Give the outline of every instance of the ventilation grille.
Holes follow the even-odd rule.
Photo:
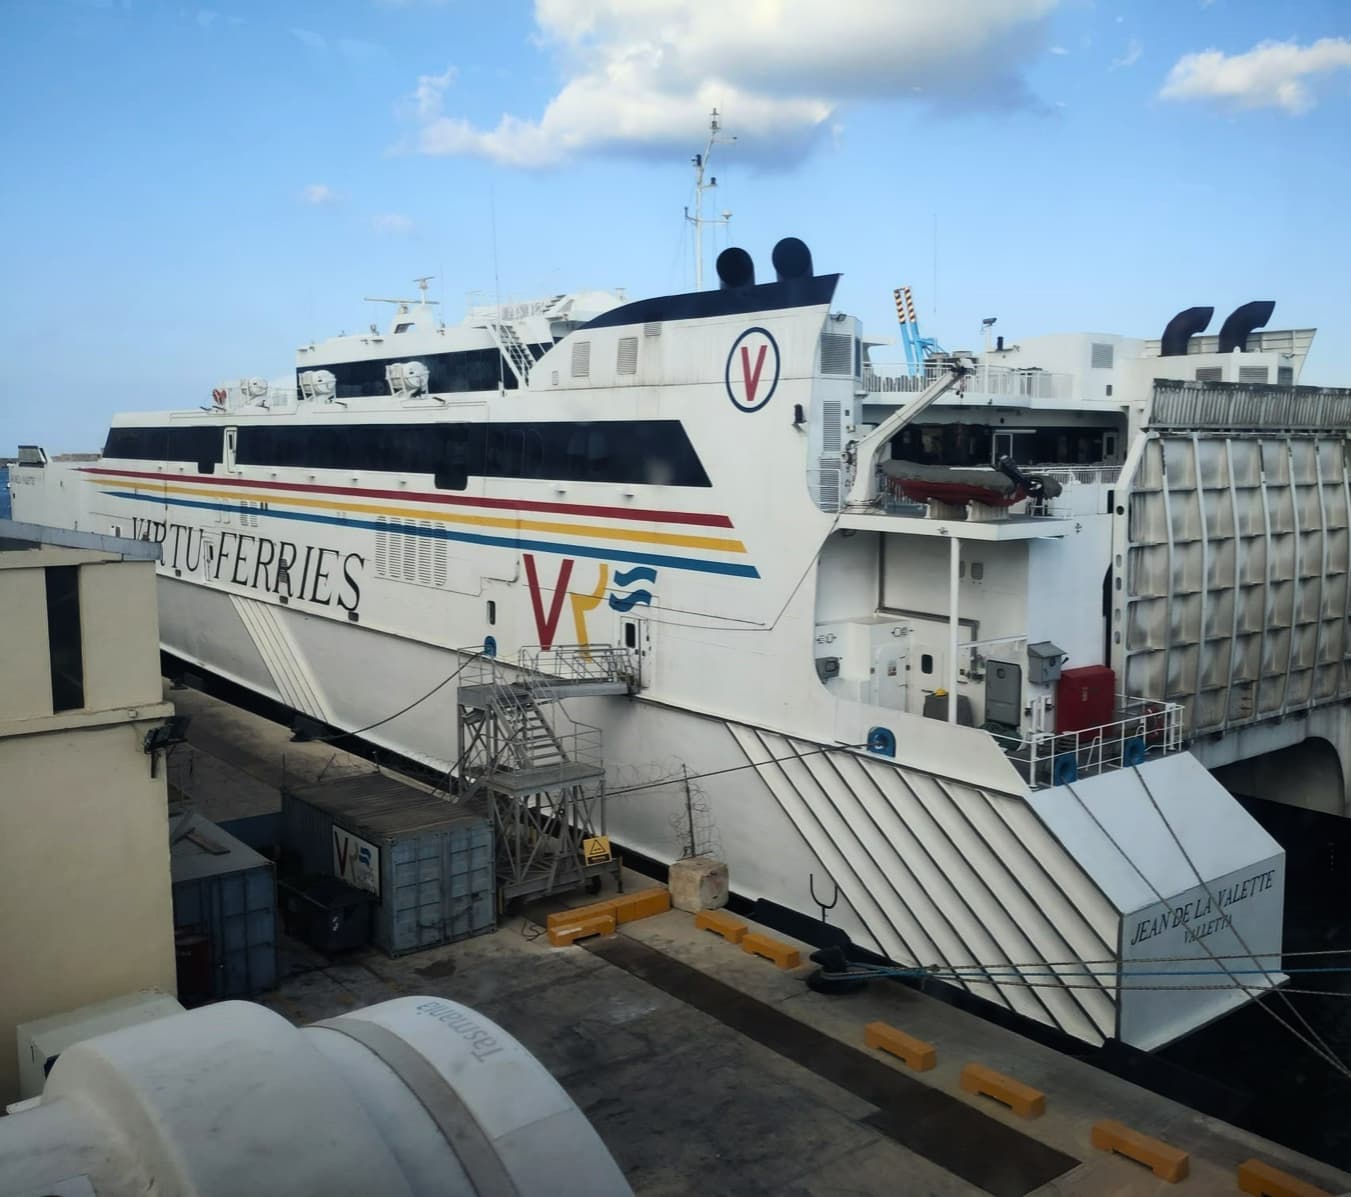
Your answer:
[[[239,522],[242,527],[257,527],[259,522],[258,511],[262,510],[263,505],[259,503],[252,503],[242,500],[239,505]]]
[[[655,322],[648,322],[644,324],[643,333],[645,337],[658,337],[662,335],[663,325],[661,321]]]
[[[408,528],[432,530],[437,526],[431,521],[405,521],[377,516],[375,559],[376,576],[383,579],[436,588],[445,587],[447,579],[447,545],[445,540],[436,537],[407,532]]]
[[[1265,366],[1240,366],[1239,371],[1239,382],[1244,383],[1266,384],[1269,380],[1269,369]]]
[[[617,357],[617,374],[622,375],[633,375],[637,372],[638,338],[634,336],[619,338]]]
[[[1205,382],[1217,382],[1222,381],[1222,367],[1206,367],[1202,368],[1198,368],[1195,373],[1196,381]]]
[[[827,454],[839,454],[841,447],[841,403],[837,401],[824,401],[822,405],[822,453]]]
[[[1113,367],[1114,361],[1114,346],[1109,343],[1091,343],[1091,368],[1109,369]]]
[[[838,459],[823,457],[818,462],[817,504],[823,511],[832,512],[839,510],[841,494],[841,472]]]
[[[1277,381],[1278,385],[1286,386],[1293,385],[1294,381],[1294,371],[1292,366],[1278,366],[1277,373]]]
[[[853,375],[853,337],[847,334],[823,333],[820,342],[821,374]]]
[[[578,341],[572,345],[571,374],[572,378],[584,378],[589,377],[589,370],[591,345],[590,341]]]

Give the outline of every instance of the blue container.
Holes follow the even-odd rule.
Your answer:
[[[0,466],[0,519],[11,519],[11,499],[9,485],[9,470],[7,466]]]
[[[289,789],[283,791],[282,830],[283,857],[300,873],[333,875],[376,895],[371,938],[392,957],[489,932],[496,927],[496,885],[493,834],[488,819],[461,810],[452,803],[377,772]]]
[[[248,998],[276,987],[277,977],[276,887],[273,865],[253,849],[194,812],[171,819],[170,845],[174,927],[185,969],[180,977],[180,998],[185,1002]]]

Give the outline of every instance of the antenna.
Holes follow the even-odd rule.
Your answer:
[[[420,294],[420,304],[423,306],[428,306],[428,302],[427,295],[429,282],[437,276],[423,276],[414,279]]]
[[[495,201],[495,187],[490,183],[490,214],[494,277],[496,316],[496,326],[500,329],[502,318],[500,295],[500,282],[498,256]],[[499,381],[499,396],[505,396],[505,365],[504,354],[499,351],[498,355]],[[496,331],[493,336],[497,339],[503,334]]]
[[[400,306],[403,311],[407,311],[409,306],[420,303],[429,306],[437,305],[439,301],[427,300],[424,293],[420,299],[404,298],[363,297],[363,302],[373,302],[395,304]]]
[[[705,184],[705,173],[721,128],[721,119],[718,111],[715,107],[711,112],[708,141],[702,154],[697,154],[691,159],[696,171],[695,200],[695,212],[692,217],[687,206],[685,210],[685,219],[694,225],[695,271],[695,290],[702,290],[703,267],[702,246],[702,228],[704,224],[729,224],[732,215],[730,211],[724,211],[721,217],[705,220],[702,216],[702,203],[704,191],[717,187],[717,179],[715,175]],[[734,135],[730,142],[737,141]]]

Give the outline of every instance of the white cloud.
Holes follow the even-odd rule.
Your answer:
[[[458,70],[452,65],[442,75],[427,75],[419,76],[417,86],[412,97],[415,104],[417,116],[423,120],[433,120],[441,115],[444,93],[457,76]]]
[[[1129,68],[1139,61],[1143,51],[1143,47],[1139,40],[1132,38],[1121,56],[1112,61],[1110,70]]]
[[[885,6],[869,0],[748,0],[738,5],[719,0],[535,0],[536,43],[558,59],[565,82],[537,117],[507,114],[487,129],[441,109],[446,86],[441,76],[423,76],[413,97],[419,124],[414,145],[426,154],[473,154],[515,166],[546,166],[584,152],[683,153],[700,139],[712,107],[720,108],[729,134],[737,134],[740,151],[781,161],[802,153],[839,123],[836,114],[850,100],[915,97],[937,107],[1005,109],[1033,104],[1019,68],[1045,47],[1045,18],[1059,0],[890,0]]]
[[[1185,55],[1173,66],[1159,94],[1161,98],[1179,100],[1218,100],[1242,108],[1277,107],[1294,116],[1307,111],[1317,102],[1305,78],[1351,67],[1351,42],[1344,38],[1324,38],[1303,48],[1293,41],[1265,41],[1245,53],[1229,56],[1216,49]]]
[[[377,232],[396,235],[406,234],[412,231],[413,225],[412,219],[403,214],[391,212],[378,214],[372,218],[372,224]]]
[[[327,49],[327,39],[321,34],[311,30],[300,28],[291,28],[290,33],[309,49],[322,51]]]
[[[308,204],[318,206],[333,203],[337,198],[336,192],[326,184],[314,183],[306,186],[301,193],[302,201]]]
[[[1070,52],[1066,47],[1059,45],[1053,45],[1049,47],[1048,51],[1051,55],[1062,56],[1068,55]]]

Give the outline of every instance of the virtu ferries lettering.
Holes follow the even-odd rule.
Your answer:
[[[1274,869],[1253,875],[1243,881],[1220,887],[1215,891],[1158,914],[1139,920],[1129,944],[1133,947],[1170,929],[1183,927],[1185,941],[1196,942],[1232,925],[1232,916],[1224,912],[1230,907],[1272,887],[1275,873]]]
[[[334,605],[349,612],[357,612],[361,601],[360,579],[366,561],[360,554],[300,545],[283,539],[231,531],[210,531],[182,524],[133,518],[133,537],[162,545],[162,566],[210,579],[324,606]]]

